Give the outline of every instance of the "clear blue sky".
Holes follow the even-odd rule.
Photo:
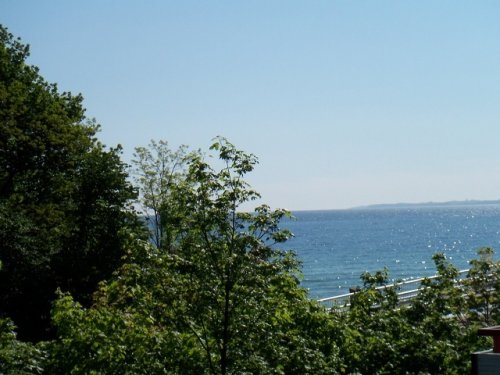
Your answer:
[[[435,201],[500,198],[500,1],[201,1],[3,0],[0,4],[0,22],[31,46],[31,63],[40,67],[41,73],[49,82],[57,82],[61,90],[84,94],[88,117],[95,117],[103,127],[100,137],[107,145],[123,144],[125,159],[130,159],[134,146],[146,145],[150,139],[166,139],[173,147],[182,144],[206,148],[214,136],[223,135],[244,150],[255,153],[261,162],[249,180],[271,206],[298,209],[342,208],[373,203]]]

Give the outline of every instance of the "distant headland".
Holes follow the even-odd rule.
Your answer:
[[[404,203],[382,204],[377,204],[362,206],[353,207],[352,209],[376,209],[395,208],[399,208],[438,207],[456,207],[469,206],[492,205],[500,205],[500,200],[464,200],[462,201],[457,201],[435,202],[411,203]]]

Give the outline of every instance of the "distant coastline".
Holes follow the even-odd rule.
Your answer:
[[[362,206],[353,207],[352,209],[356,210],[361,209],[376,209],[399,208],[416,208],[423,207],[421,208],[430,207],[457,207],[470,206],[493,205],[500,205],[500,200],[465,200],[463,201],[458,201],[436,202],[412,203],[405,203],[383,204],[377,204]]]

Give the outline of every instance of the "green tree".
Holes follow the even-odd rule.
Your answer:
[[[360,373],[368,375],[381,374],[407,374],[414,373],[411,366],[403,366],[405,355],[412,354],[413,343],[405,338],[415,337],[416,332],[405,319],[402,310],[397,308],[398,301],[397,286],[388,285],[388,269],[373,274],[366,272],[361,275],[363,287],[352,296],[349,310],[337,309],[332,310],[332,317],[337,328],[337,334],[333,338],[339,347],[342,363],[340,367],[341,373]]]
[[[17,340],[14,325],[9,319],[0,319],[0,374],[34,375],[43,373],[45,360],[47,355],[46,351],[42,348],[37,347],[31,343],[27,343]]]
[[[95,374],[205,374],[204,354],[192,334],[184,329],[181,322],[184,302],[176,292],[176,282],[166,265],[170,258],[148,242],[133,240],[130,244],[127,262],[116,272],[116,277],[106,283],[102,283],[91,308],[85,309],[68,294],[61,293],[53,308],[53,322],[57,330],[57,339],[49,344],[50,357],[47,366],[48,373]]]
[[[441,252],[433,256],[437,271],[437,277],[433,279],[425,279],[422,283],[422,288],[415,301],[413,301],[407,312],[408,320],[415,326],[419,327],[428,337],[427,343],[423,348],[429,359],[427,363],[428,372],[432,374],[461,374],[470,372],[470,353],[484,347],[484,341],[477,336],[477,326],[471,325],[467,319],[468,309],[458,270]]]
[[[485,326],[489,326],[497,324],[500,318],[500,261],[493,261],[494,249],[487,247],[478,249],[478,258],[470,261],[471,267],[464,285],[467,294],[466,298],[468,307],[468,317],[470,321]]]
[[[173,210],[172,189],[186,179],[186,165],[193,153],[188,152],[188,147],[182,144],[175,152],[169,148],[168,142],[161,140],[157,142],[153,140],[148,147],[136,147],[133,161],[135,182],[140,192],[139,198],[142,208],[142,212],[150,229],[152,242],[159,248],[171,249],[174,245],[173,243],[175,219],[175,214]]]
[[[88,304],[98,281],[109,276],[120,263],[123,239],[119,232],[134,223],[134,217],[127,208],[128,203],[136,194],[127,180],[126,167],[120,160],[120,148],[106,149],[95,137],[99,127],[94,121],[86,119],[81,96],[58,92],[56,85],[47,83],[40,75],[38,69],[26,63],[30,49],[11,35],[6,28],[0,26],[0,258],[4,268],[0,272],[0,315],[10,316],[19,328],[19,336],[24,339],[37,340],[47,336],[50,306],[57,286],[69,291],[79,300]]]
[[[337,332],[333,338],[340,350],[341,364],[339,370],[343,373],[361,373],[366,375],[385,374],[439,374],[458,375],[470,372],[470,353],[490,347],[486,340],[477,336],[477,331],[483,319],[474,319],[477,313],[482,313],[486,302],[494,299],[483,298],[481,293],[485,292],[484,286],[488,284],[483,276],[494,270],[490,249],[484,249],[479,252],[481,259],[470,261],[473,266],[466,281],[460,280],[458,271],[443,254],[437,254],[433,257],[437,271],[437,277],[424,279],[417,297],[408,305],[398,305],[397,285],[391,286],[387,285],[388,274],[386,269],[373,274],[367,273],[362,275],[364,287],[352,297],[350,308],[333,310],[332,315]]]
[[[111,281],[102,284],[94,306],[87,310],[75,305],[69,296],[65,296],[56,303],[54,321],[60,335],[54,351],[60,360],[54,362],[54,368],[61,372],[87,373],[113,365],[123,373],[132,373],[140,367],[144,373],[223,374],[248,373],[271,374],[311,374],[336,373],[337,348],[330,338],[334,328],[325,310],[307,297],[307,292],[298,285],[298,262],[293,253],[281,250],[276,247],[291,236],[290,232],[279,228],[280,219],[290,214],[284,210],[271,210],[267,205],[259,206],[252,214],[237,211],[241,204],[250,201],[259,195],[247,185],[243,177],[255,167],[256,158],[237,149],[224,139],[217,139],[212,148],[220,157],[223,167],[217,171],[204,160],[200,154],[192,155],[185,180],[173,188],[172,193],[178,224],[176,230],[176,252],[171,252],[140,241],[133,243],[126,263]],[[105,353],[120,353],[110,360]],[[131,355],[136,351],[142,352],[141,356]],[[102,373],[115,373],[111,369]]]

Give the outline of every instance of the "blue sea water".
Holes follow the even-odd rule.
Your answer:
[[[436,274],[432,256],[437,252],[443,252],[459,270],[469,268],[468,261],[476,256],[477,249],[484,246],[490,246],[500,251],[500,205],[480,205],[475,206],[439,207],[386,208],[319,211],[301,211],[293,213],[296,219],[284,221],[282,226],[291,230],[295,237],[286,243],[286,247],[295,250],[302,262],[304,277],[301,284],[309,289],[311,298],[322,298],[347,292],[350,286],[360,285],[360,275],[365,271],[373,272],[388,267],[391,280],[409,279]]]

